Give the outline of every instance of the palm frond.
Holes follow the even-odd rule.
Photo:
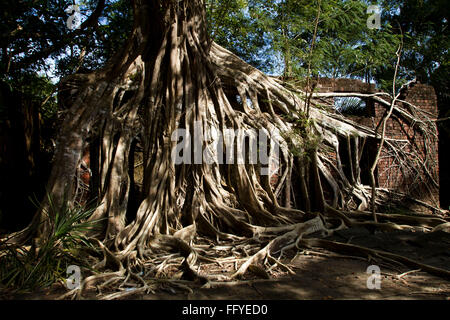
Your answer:
[[[348,115],[362,116],[365,115],[366,109],[366,102],[363,100],[359,98],[355,97],[338,97],[340,98],[335,98],[335,107],[337,111],[343,114]]]
[[[67,267],[72,264],[76,264],[82,267],[87,267],[90,269],[77,254],[87,247],[93,248],[94,246],[85,235],[86,231],[94,229],[101,220],[92,221],[88,221],[88,219],[96,209],[93,205],[84,206],[78,205],[70,206],[67,201],[63,201],[59,206],[53,200],[51,195],[47,195],[48,210],[42,210],[46,221],[51,227],[51,231],[41,245],[37,253],[32,249],[24,247],[14,247],[4,245],[0,247],[0,257],[2,257],[2,262],[0,265],[0,283],[10,288],[22,290],[31,290],[38,288],[46,287],[63,278]]]

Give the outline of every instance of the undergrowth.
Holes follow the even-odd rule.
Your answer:
[[[98,221],[88,222],[88,218],[96,208],[82,205],[69,206],[66,200],[62,205],[57,207],[50,195],[48,195],[49,209],[43,212],[50,223],[51,230],[47,237],[40,240],[40,246],[34,245],[34,240],[28,246],[19,246],[8,244],[6,239],[0,244],[0,284],[6,289],[25,292],[47,287],[58,281],[65,281],[66,271],[69,265],[75,265],[85,268],[89,268],[83,257],[87,249],[95,250],[93,246],[85,236],[86,231],[96,227]]]

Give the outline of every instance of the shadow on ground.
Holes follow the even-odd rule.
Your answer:
[[[397,275],[413,270],[401,266],[365,259],[359,259],[344,257],[339,257],[321,249],[313,252],[305,252],[294,257],[291,261],[295,274],[271,280],[257,280],[244,283],[219,285],[212,288],[198,288],[192,293],[182,295],[176,294],[167,294],[155,296],[142,296],[134,298],[141,299],[197,299],[201,300],[212,299],[249,300],[258,299],[292,299],[296,300],[301,299],[450,299],[450,281],[419,271],[411,272],[401,277]],[[411,259],[445,269],[450,269],[450,234],[445,232],[425,233],[415,233],[403,231],[373,234],[365,229],[352,228],[338,232],[328,239],[359,245],[403,255]],[[381,271],[381,284],[380,289],[368,289],[367,282],[370,274],[366,273],[368,266],[378,264]]]

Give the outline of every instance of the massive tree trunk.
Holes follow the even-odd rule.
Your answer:
[[[296,237],[330,227],[313,212],[320,211],[341,219],[349,226],[353,221],[331,207],[345,207],[352,201],[358,209],[367,208],[370,195],[360,182],[358,169],[350,177],[345,175],[339,156],[339,142],[348,140],[348,147],[375,135],[371,129],[356,126],[346,120],[312,105],[309,114],[312,120],[307,122],[302,95],[286,89],[277,79],[269,77],[210,40],[206,31],[206,20],[203,0],[177,1],[135,0],[133,4],[135,19],[134,27],[127,43],[103,69],[91,74],[76,74],[63,80],[60,98],[67,111],[58,138],[56,155],[48,187],[55,203],[81,201],[77,180],[84,152],[90,149],[90,197],[96,199],[98,206],[91,220],[105,218],[102,232],[97,234],[120,261],[130,258],[142,259],[151,258],[155,247],[164,243],[168,247],[178,246],[190,258],[189,241],[197,234],[216,240],[235,240],[282,234],[238,271],[237,275],[242,275],[247,266],[274,250],[280,250],[296,241]],[[263,173],[272,167],[269,163],[224,163],[197,159],[195,142],[204,137],[201,148],[213,146],[216,142],[211,132],[223,132],[227,130],[260,130],[281,148],[277,178]],[[173,153],[181,137],[177,129],[185,129],[189,141],[192,163],[174,163]],[[218,156],[236,154],[238,146],[219,141]],[[279,194],[285,194],[297,203],[297,208],[279,205]],[[49,211],[45,202],[38,217],[42,221],[41,234],[45,235],[49,227],[42,212]],[[276,149],[274,145],[257,143],[257,150],[270,152]],[[337,155],[337,163],[333,163],[324,155],[331,150]],[[323,188],[325,184],[331,195],[330,203],[325,203]],[[141,160],[140,181],[136,181],[137,159]],[[350,157],[355,169],[360,157]],[[195,263],[189,258],[186,263]]]
[[[192,149],[194,164],[184,163],[176,166],[171,155],[178,142],[172,137],[176,129],[185,129],[195,141],[213,131],[223,132],[227,129],[263,129],[269,137],[288,128],[276,113],[290,114],[293,106],[300,112],[301,100],[292,96],[279,85],[226,50],[211,42],[206,32],[206,18],[202,1],[163,1],[134,1],[135,27],[127,45],[104,69],[89,75],[75,75],[64,80],[62,87],[71,93],[64,97],[67,113],[60,132],[55,163],[49,183],[49,189],[56,202],[77,200],[75,178],[86,143],[91,142],[97,150],[91,160],[93,172],[91,192],[98,198],[99,206],[91,219],[108,218],[104,238],[114,241],[114,248],[124,253],[143,248],[153,234],[170,234],[193,223],[205,234],[227,237],[223,232],[246,235],[252,235],[252,224],[275,224],[289,216],[299,216],[295,210],[279,210],[268,177],[259,175],[258,165],[206,163],[197,159]],[[137,141],[143,154],[142,200],[132,222],[126,223],[127,210],[134,177],[129,170],[131,153],[136,152],[133,141]],[[282,145],[286,171],[290,169],[290,156],[286,145]],[[237,151],[235,145],[224,146],[224,154]],[[237,94],[241,103],[235,103]]]

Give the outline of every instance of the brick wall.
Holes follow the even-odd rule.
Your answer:
[[[424,136],[417,127],[408,125],[406,121],[394,113],[387,123],[386,136],[388,143],[396,143],[406,151],[407,155],[406,159],[401,159],[385,147],[381,154],[377,171],[377,180],[378,186],[402,192],[436,206],[439,206],[439,188],[435,184],[438,180],[439,173],[437,127],[432,123],[433,130],[435,135]],[[400,99],[412,103],[424,112],[424,116],[418,115],[425,122],[427,117],[432,120],[438,118],[437,99],[433,87],[424,84],[416,83],[403,92]],[[320,92],[346,92],[373,93],[378,91],[373,84],[366,84],[359,80],[347,79],[337,79],[321,78],[316,89]],[[375,102],[366,101],[367,106],[365,116],[347,116],[352,120],[360,124],[373,128],[379,126],[383,117],[387,111],[386,107],[382,106]],[[420,171],[418,163],[423,163],[428,162],[429,172]],[[401,165],[401,161],[407,161],[413,165],[408,169]],[[425,142],[433,151],[427,155],[424,148]],[[366,148],[364,152],[376,152],[378,145],[371,148]],[[401,108],[408,110],[408,105],[400,104]],[[327,104],[333,104],[333,99],[326,99]],[[381,126],[377,132],[381,133]],[[388,139],[396,139],[396,142]]]
[[[321,78],[318,83],[316,88],[321,92],[351,92],[368,93],[372,93],[376,92],[375,85],[373,84],[369,84],[365,83],[360,80],[352,79],[339,79],[325,78]]]
[[[394,154],[388,154],[384,149],[380,160],[378,180],[380,186],[399,190],[434,205],[439,205],[439,190],[433,181],[439,183],[438,179],[439,173],[437,129],[435,123],[431,124],[434,132],[429,135],[424,135],[416,127],[408,125],[401,117],[393,116],[387,123],[386,132],[386,136],[392,139],[407,140],[411,143],[408,147],[405,143],[404,147],[409,156],[409,161],[419,163],[428,163],[429,172],[415,172],[413,169],[404,171],[399,168],[400,163]],[[418,107],[425,114],[417,116],[424,121],[436,119],[438,117],[437,100],[433,87],[424,84],[416,83],[401,95],[401,99],[410,103]],[[385,109],[375,104],[375,122],[379,123],[383,116]],[[426,153],[425,144],[433,151],[428,154]],[[407,104],[401,104],[401,108],[408,109]]]

